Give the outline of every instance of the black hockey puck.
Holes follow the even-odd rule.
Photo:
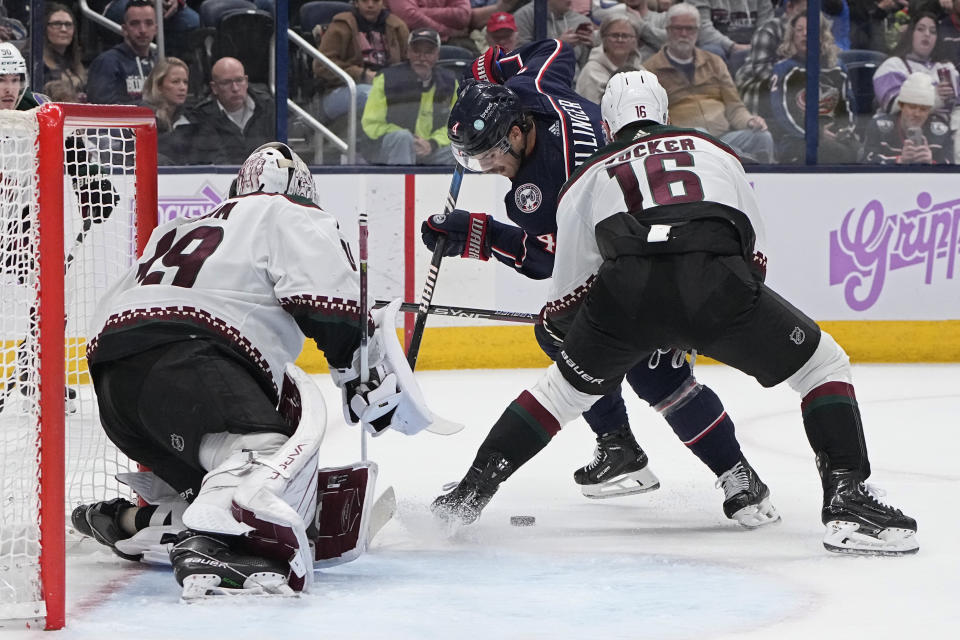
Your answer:
[[[511,525],[520,527],[525,526],[533,526],[535,523],[535,516],[520,515],[510,516],[510,523]]]

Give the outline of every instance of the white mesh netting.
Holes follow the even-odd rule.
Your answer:
[[[36,269],[40,238],[37,218],[39,193],[37,175],[38,142],[36,117],[32,112],[0,111],[0,301],[0,327],[2,354],[0,373],[0,501],[0,620],[42,617],[43,610],[39,572],[40,544],[38,479],[44,465],[54,464],[57,458],[48,454],[56,445],[43,441],[37,391],[40,380],[38,353],[37,299],[42,297]],[[130,470],[131,464],[106,438],[100,426],[96,404],[86,367],[85,352],[88,324],[97,303],[110,284],[134,262],[136,254],[134,136],[130,128],[78,128],[65,126],[63,139],[65,158],[63,173],[64,206],[63,229],[46,231],[63,233],[65,259],[64,296],[66,309],[65,350],[67,412],[65,430],[66,526],[74,506],[131,493],[114,479],[115,473]]]

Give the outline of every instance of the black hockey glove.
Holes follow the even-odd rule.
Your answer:
[[[470,213],[464,210],[455,209],[448,214],[435,214],[422,223],[421,230],[423,242],[430,251],[435,250],[437,239],[442,235],[447,236],[443,255],[447,257],[458,256],[477,259],[485,261],[489,259],[492,241],[489,232],[489,226],[492,219],[490,215],[479,213]]]
[[[110,217],[116,204],[119,200],[118,194],[110,181],[106,178],[95,175],[90,176],[77,176],[73,178],[73,184],[85,229],[91,224],[100,224]]]

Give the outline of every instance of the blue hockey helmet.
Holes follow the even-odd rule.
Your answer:
[[[513,125],[526,131],[525,116],[518,97],[511,89],[501,85],[485,82],[472,82],[462,88],[456,102],[452,108],[448,122],[448,135],[455,158],[461,165],[473,171],[486,171],[484,160],[486,155],[494,149],[504,153],[512,153],[508,137]]]

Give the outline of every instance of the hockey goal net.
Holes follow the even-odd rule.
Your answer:
[[[0,331],[3,337],[0,382],[0,626],[17,627],[41,625],[53,630],[64,625],[65,595],[65,543],[73,506],[131,493],[113,477],[132,465],[104,436],[86,366],[85,349],[89,318],[108,286],[134,262],[157,220],[156,131],[152,111],[137,107],[49,104],[28,112],[0,110]]]

